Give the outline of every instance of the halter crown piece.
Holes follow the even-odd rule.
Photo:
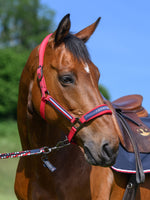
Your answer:
[[[67,137],[68,137],[68,141],[71,142],[76,133],[82,128],[85,123],[93,119],[103,115],[106,114],[112,114],[112,112],[106,104],[103,104],[96,107],[85,114],[80,118],[76,118],[73,116],[58,103],[54,98],[49,95],[49,91],[47,89],[45,79],[43,73],[43,65],[45,49],[49,39],[50,38],[52,34],[49,34],[42,42],[40,46],[39,53],[39,66],[37,70],[37,77],[39,84],[41,92],[41,96],[40,113],[42,118],[45,119],[45,104],[47,103],[51,105],[58,111],[68,120],[71,122],[72,126],[70,131]]]

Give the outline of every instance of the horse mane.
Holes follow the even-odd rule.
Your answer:
[[[81,61],[81,60],[85,62],[88,62],[90,60],[90,56],[86,46],[82,40],[70,33],[69,33],[65,36],[64,40],[65,46],[74,56],[75,57],[79,60],[77,61]]]

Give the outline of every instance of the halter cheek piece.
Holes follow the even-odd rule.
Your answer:
[[[112,112],[106,104],[103,104],[96,107],[85,114],[80,118],[76,118],[74,117],[59,104],[54,98],[49,95],[49,91],[47,89],[45,79],[43,73],[43,68],[44,54],[47,43],[52,34],[49,34],[42,42],[40,46],[39,53],[39,66],[37,70],[37,77],[41,91],[41,96],[40,113],[43,119],[45,119],[45,104],[47,103],[51,105],[57,110],[67,119],[71,122],[72,126],[70,131],[67,137],[68,137],[68,141],[71,142],[76,133],[82,128],[85,123],[93,119],[103,115],[106,114],[112,114]]]

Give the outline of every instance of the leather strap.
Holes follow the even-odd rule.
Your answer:
[[[136,181],[136,177],[133,173],[133,176],[132,174],[126,187],[126,189],[122,200],[135,200],[136,194],[139,184],[138,185]]]
[[[136,163],[136,181],[139,185],[139,183],[143,183],[145,180],[145,176],[142,165],[139,152],[136,141],[133,136],[132,130],[131,130],[126,121],[124,118],[124,117],[120,111],[118,111],[117,113],[116,111],[118,118],[119,116],[119,120],[126,131],[131,142],[134,150]]]

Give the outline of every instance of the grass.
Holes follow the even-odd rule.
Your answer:
[[[15,197],[14,190],[14,183],[16,170],[19,159],[17,158],[10,159],[12,158],[8,159],[0,160],[0,200],[16,200],[17,198]],[[9,120],[7,121],[0,121],[0,153],[13,152],[21,150],[20,142],[17,127],[17,122],[15,121]]]

